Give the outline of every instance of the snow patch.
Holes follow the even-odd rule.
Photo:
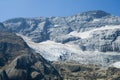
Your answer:
[[[56,27],[61,26],[59,25],[53,25]]]
[[[120,68],[120,62],[116,62],[111,65],[113,67]]]
[[[73,36],[79,37],[83,39],[85,38],[89,38],[93,36],[89,34],[93,33],[95,31],[105,30],[116,29],[120,29],[120,25],[113,25],[109,26],[111,25],[107,26],[109,25],[102,27],[90,30],[89,31],[81,32],[74,31],[68,34],[68,35]]]
[[[93,19],[93,22],[97,22],[101,20],[102,19]]]

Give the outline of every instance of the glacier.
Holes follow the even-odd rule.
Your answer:
[[[95,64],[105,66],[109,67],[108,66],[109,64],[109,66],[113,65],[115,68],[117,63],[113,63],[119,61],[120,59],[115,59],[116,57],[120,57],[120,54],[116,52],[105,52],[107,53],[96,51],[83,51],[78,47],[80,46],[70,44],[66,43],[68,44],[63,44],[48,40],[49,41],[46,41],[38,43],[33,42],[31,39],[23,35],[19,34],[17,34],[17,35],[22,37],[30,47],[38,53],[39,53],[45,58],[50,61],[69,61],[67,62],[71,61],[84,64]]]

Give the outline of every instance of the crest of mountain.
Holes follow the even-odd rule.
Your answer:
[[[62,17],[49,17],[29,18],[18,18],[10,19],[6,21],[3,22],[4,25],[6,30],[10,32],[14,32],[18,34],[27,42],[27,44],[37,52],[40,52],[46,59],[51,60],[73,61],[77,61],[81,63],[81,62],[85,63],[89,63],[102,64],[102,65],[107,64],[105,65],[111,64],[115,62],[119,61],[119,55],[120,57],[119,51],[120,53],[120,46],[119,48],[120,42],[119,44],[120,36],[120,17],[111,15],[111,14],[105,12],[100,10],[95,10],[97,11],[90,11],[77,14],[72,16]],[[46,48],[47,46],[47,50]]]
[[[47,40],[53,40],[59,42],[64,42],[64,38],[66,39],[66,37],[63,36],[73,31],[83,32],[84,31],[98,27],[104,26],[106,25],[119,24],[119,18],[118,18],[114,16],[112,16],[108,13],[101,11],[88,11],[90,12],[86,12],[79,14],[75,15],[66,17],[50,17],[46,18],[46,17],[35,18],[29,19],[31,18],[17,18],[8,20],[4,22],[5,27],[10,31],[20,33],[29,37],[35,42],[39,42]],[[67,39],[70,38],[71,40],[71,37],[68,37],[67,35]],[[113,21],[113,17],[114,19],[115,17],[115,21]],[[72,41],[74,39],[72,36]],[[116,22],[117,20],[118,22],[118,23]],[[111,19],[112,21],[110,21]],[[62,37],[63,39],[61,39]],[[98,20],[100,21],[97,21]],[[76,41],[76,38],[75,39]]]
[[[6,32],[2,32],[1,30],[0,35],[0,80],[47,80],[52,79],[52,80],[56,79],[58,80],[62,80],[62,79],[59,74],[56,70],[51,64],[51,63],[43,58],[40,54],[36,53],[29,47],[28,46],[21,37],[17,36],[15,35],[17,34]]]

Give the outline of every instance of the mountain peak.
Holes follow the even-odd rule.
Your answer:
[[[78,15],[83,16],[89,16],[97,18],[99,18],[111,15],[111,14],[101,10],[95,10],[93,11],[89,11],[78,14]]]

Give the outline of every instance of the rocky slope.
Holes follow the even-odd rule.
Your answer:
[[[103,11],[97,10],[95,11],[91,11],[85,12],[71,16],[63,17],[49,17],[29,18],[16,18],[5,21],[3,23],[5,26],[5,30],[10,32],[14,32],[18,34],[27,42],[27,44],[37,52],[38,52],[47,59],[53,61],[59,61],[57,60],[66,61],[73,61],[81,63],[85,63],[85,64],[89,63],[94,64],[100,64],[104,66],[107,66],[112,64],[115,62],[119,62],[120,60],[119,56],[120,56],[119,51],[120,53],[120,45],[119,41],[120,31],[120,17],[111,15],[111,14],[105,12]]]
[[[87,65],[82,64],[70,63],[71,62],[67,63],[55,62],[53,64],[59,72],[64,79],[65,80],[120,80],[120,69],[112,67],[107,68],[105,67],[94,65],[87,64]]]
[[[28,46],[23,40],[23,39],[17,36],[15,35],[17,34],[6,32],[1,31],[0,34],[0,80],[53,80],[57,79],[58,80],[62,80],[61,76],[59,74],[56,70],[50,63],[50,62],[44,59],[40,54],[36,53],[29,47]]]

